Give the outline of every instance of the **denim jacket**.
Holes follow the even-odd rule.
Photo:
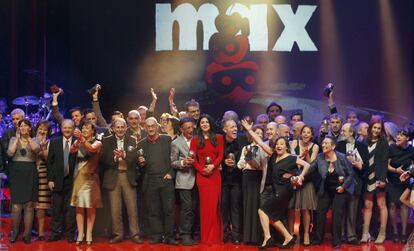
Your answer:
[[[354,172],[352,168],[352,164],[348,160],[344,154],[335,151],[336,157],[337,155],[337,160],[333,164],[335,169],[339,176],[344,176],[345,180],[342,186],[346,192],[352,195],[355,189],[355,185]],[[322,196],[325,191],[325,183],[327,176],[328,172],[329,162],[325,160],[323,153],[320,153],[310,166],[310,171],[313,175],[313,181],[317,190],[317,195]]]

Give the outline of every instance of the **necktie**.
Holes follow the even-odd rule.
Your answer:
[[[66,177],[69,173],[69,165],[68,161],[69,157],[69,141],[67,140],[65,140],[64,155],[64,176]]]

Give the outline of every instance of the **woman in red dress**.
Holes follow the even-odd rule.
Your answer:
[[[220,244],[223,240],[223,226],[220,207],[221,187],[221,176],[219,168],[223,158],[224,150],[224,145],[223,136],[214,133],[213,127],[213,119],[208,115],[202,115],[198,121],[197,125],[198,131],[197,135],[191,140],[190,150],[194,152],[195,159],[194,166],[197,171],[197,184],[199,192],[200,202],[200,216],[201,238],[201,243],[206,244]]]

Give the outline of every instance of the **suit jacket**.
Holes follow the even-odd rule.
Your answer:
[[[356,184],[355,191],[355,195],[360,195],[362,191],[364,181],[364,177],[366,176],[368,170],[369,164],[368,148],[366,144],[361,142],[355,141],[355,147],[358,151],[363,161],[362,170],[359,170],[355,168],[353,168],[355,174],[354,176]],[[345,141],[342,141],[338,142],[336,147],[337,151],[342,152],[340,153],[346,154],[346,146],[347,142]]]
[[[189,151],[189,147],[184,136],[180,134],[171,144],[171,166],[178,171],[176,173],[175,189],[193,189],[195,182],[195,171],[194,167],[183,167],[180,162],[185,159],[188,155]]]
[[[354,193],[355,187],[354,172],[351,164],[343,153],[335,152],[337,157],[337,161],[333,162],[335,169],[339,176],[344,176],[345,180],[342,186],[348,193],[352,195]],[[327,177],[328,171],[329,166],[327,161],[326,161],[323,153],[320,153],[311,165],[310,169],[310,173],[314,174],[314,183],[318,196],[322,196],[325,191],[325,182]]]
[[[117,183],[118,175],[118,162],[115,162],[113,152],[117,147],[117,140],[115,134],[107,137],[102,140],[102,146],[100,154],[100,165],[104,172],[102,186],[107,189],[111,190],[114,189]],[[126,170],[129,183],[133,186],[138,185],[136,180],[137,176],[136,164],[137,160],[136,149],[136,142],[134,138],[124,135],[124,149],[126,152],[126,156],[125,160],[127,165],[127,170]]]
[[[61,136],[51,140],[49,146],[48,158],[46,163],[47,169],[47,175],[48,181],[53,181],[55,186],[53,190],[58,192],[62,191],[63,186],[64,174],[64,164],[63,141],[63,137]],[[76,153],[69,153],[69,171],[68,178],[72,183],[76,159]],[[72,137],[72,144],[74,143],[75,139]]]

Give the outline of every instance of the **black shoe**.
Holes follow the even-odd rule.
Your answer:
[[[140,235],[136,235],[132,237],[131,236],[131,241],[137,244],[143,244],[144,242],[145,241],[138,236]]]
[[[150,238],[149,243],[152,244],[158,244],[162,243],[162,238],[160,237],[152,237],[154,238]]]
[[[292,238],[287,244],[283,245],[283,244],[278,246],[279,249],[288,249],[292,248],[295,244],[297,236],[295,235],[294,234]]]
[[[189,235],[183,235],[181,238],[181,244],[185,246],[190,246],[198,244],[198,242],[197,241],[192,239]]]
[[[407,235],[403,234],[402,236],[401,234],[401,242],[404,244],[406,244],[408,240]]]
[[[60,237],[56,235],[52,235],[47,241],[48,242],[55,242],[60,240]]]
[[[31,235],[30,234],[23,237],[23,242],[26,244],[30,244],[31,242]]]
[[[354,239],[350,239],[348,242],[348,244],[353,245],[359,245],[360,243],[360,241],[355,238]]]
[[[166,238],[164,241],[165,244],[170,245],[178,245],[179,243],[178,241],[173,238]]]
[[[398,233],[394,233],[392,238],[394,243],[398,243],[400,240]]]
[[[266,249],[271,247],[272,239],[272,237],[268,239],[265,244],[258,247],[259,250],[266,250]]]
[[[119,236],[118,236],[116,237],[115,237],[109,240],[109,243],[112,244],[118,243],[123,241],[123,238]]]
[[[311,243],[311,245],[321,245],[321,241],[317,240],[312,240]]]
[[[335,249],[341,249],[341,244],[332,244],[332,248]]]
[[[38,236],[38,241],[45,241],[45,239],[46,241],[45,236]]]
[[[79,238],[76,240],[76,245],[82,245],[84,241],[85,236],[83,234],[82,238],[77,237]]]
[[[18,235],[18,233],[14,231],[11,231],[9,235],[9,243],[10,243],[12,244],[16,242]]]
[[[232,243],[235,245],[240,245],[241,243],[241,241],[237,238],[233,238]]]

